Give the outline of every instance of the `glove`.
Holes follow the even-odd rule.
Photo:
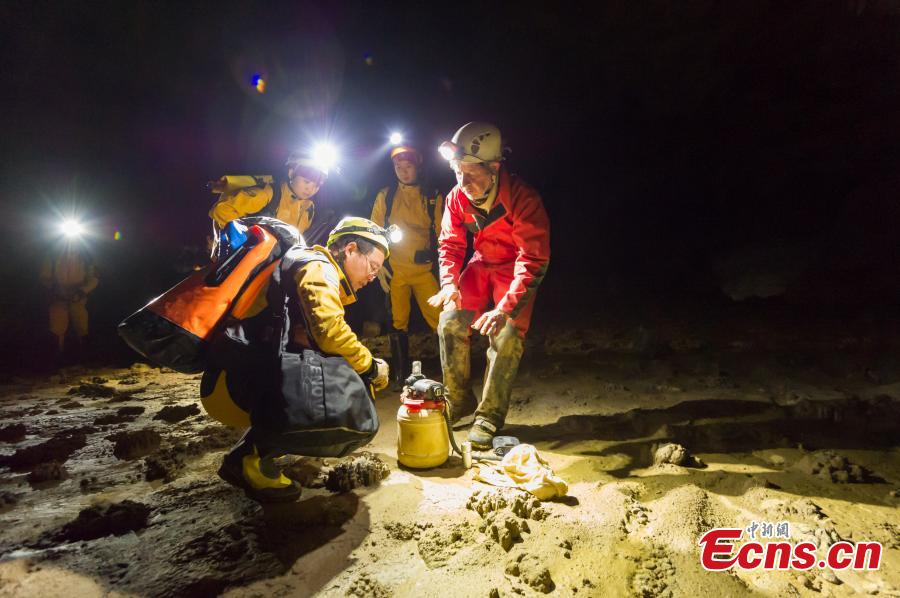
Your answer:
[[[457,287],[452,284],[447,284],[442,287],[438,293],[428,299],[428,304],[434,307],[440,307],[442,308],[452,303],[455,308],[459,309],[459,293]]]
[[[372,385],[376,391],[380,391],[387,387],[389,383],[389,365],[385,360],[378,358],[374,358],[373,360],[375,367],[375,373],[372,379]]]
[[[378,270],[377,278],[384,293],[390,293],[390,284],[391,274],[389,273],[387,268],[382,268]]]

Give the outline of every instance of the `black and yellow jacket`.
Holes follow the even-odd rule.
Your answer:
[[[288,307],[292,322],[291,339],[294,348],[316,349],[326,354],[343,356],[357,373],[364,374],[371,371],[373,364],[372,354],[359,340],[346,321],[344,306],[356,302],[356,296],[341,268],[326,248],[321,246],[309,248],[293,247],[282,259],[282,284],[287,287]]]

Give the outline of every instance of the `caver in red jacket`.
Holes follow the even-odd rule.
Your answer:
[[[461,309],[475,311],[475,319],[484,311],[492,298],[498,309],[506,313],[523,337],[528,328],[536,289],[545,275],[550,255],[550,241],[549,220],[538,193],[518,177],[501,168],[499,176],[499,189],[490,213],[485,217],[474,207],[458,185],[451,190],[446,199],[439,242],[441,285],[454,284],[459,288]],[[466,229],[474,234],[474,254],[463,270],[466,248]]]

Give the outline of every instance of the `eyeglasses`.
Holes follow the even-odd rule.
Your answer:
[[[365,258],[367,262],[368,268],[370,273],[375,274],[383,267],[383,263],[379,263],[374,261],[368,256],[370,255],[362,254]]]

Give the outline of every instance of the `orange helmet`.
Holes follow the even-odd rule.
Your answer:
[[[393,160],[408,160],[418,165],[422,163],[422,155],[417,149],[409,145],[398,145],[391,150],[390,157]]]

